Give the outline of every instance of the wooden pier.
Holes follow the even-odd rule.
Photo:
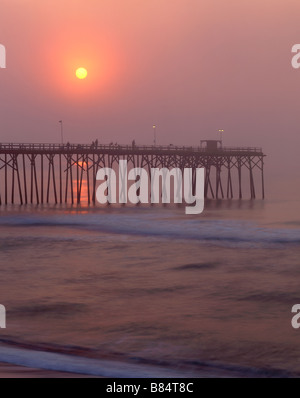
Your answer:
[[[236,148],[220,147],[208,145],[211,141],[207,141],[206,147],[149,146],[123,145],[99,145],[94,143],[90,145],[74,144],[0,144],[0,205],[17,204],[61,204],[65,203],[76,204],[84,202],[91,204],[96,204],[96,190],[97,186],[96,175],[99,168],[106,167],[114,168],[122,160],[127,160],[129,168],[134,167],[149,168],[178,168],[182,170],[186,168],[205,168],[205,197],[220,199],[245,198],[244,190],[247,186],[247,198],[256,199],[258,190],[261,198],[265,198],[264,183],[264,155],[261,148]]]

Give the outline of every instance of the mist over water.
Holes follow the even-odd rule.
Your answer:
[[[162,364],[167,367],[193,365],[196,374],[201,363],[244,370],[249,376],[255,368],[260,375],[267,370],[277,372],[300,372],[298,334],[291,326],[291,307],[298,302],[299,291],[300,219],[297,215],[297,202],[265,201],[207,201],[204,212],[196,216],[185,216],[184,206],[112,206],[100,208],[68,207],[9,207],[2,211],[0,219],[1,240],[0,245],[0,302],[7,308],[7,329],[1,332],[1,341],[36,351],[42,348],[56,352],[75,351],[76,356],[117,359],[127,362]]]

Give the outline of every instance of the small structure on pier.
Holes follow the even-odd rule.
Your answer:
[[[222,145],[222,141],[220,140],[201,140],[200,143],[200,147],[206,149],[207,152],[214,152],[219,150],[217,149],[221,149]]]
[[[120,160],[127,160],[129,167],[154,168],[192,168],[194,177],[197,168],[205,168],[205,198],[234,198],[234,192],[238,192],[235,197],[242,199],[247,187],[251,199],[257,198],[257,187],[254,180],[260,179],[259,197],[264,198],[264,155],[261,148],[230,148],[221,146],[221,141],[211,140],[203,140],[199,147],[160,146],[114,145],[50,144],[0,144],[0,205],[9,204],[78,203],[85,201],[89,204],[96,202],[96,175],[99,168],[104,167],[114,168]]]

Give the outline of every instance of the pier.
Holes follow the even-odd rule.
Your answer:
[[[264,155],[261,148],[243,147],[223,147],[221,141],[204,140],[199,147],[177,146],[136,146],[134,142],[130,145],[119,145],[115,144],[105,145],[94,143],[90,145],[78,144],[0,144],[0,205],[17,204],[79,204],[83,202],[90,204],[96,204],[96,175],[99,168],[106,167],[115,168],[121,160],[127,160],[129,167],[181,169],[190,168],[194,171],[198,168],[205,168],[205,198],[220,199],[265,198],[264,179]]]

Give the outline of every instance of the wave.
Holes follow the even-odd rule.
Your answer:
[[[276,228],[265,228],[251,221],[200,219],[189,219],[186,217],[180,217],[167,213],[163,215],[149,212],[133,212],[128,214],[128,212],[121,213],[67,214],[44,215],[36,214],[5,216],[0,217],[0,227],[27,227],[36,228],[40,227],[77,229],[108,234],[118,234],[134,236],[144,236],[156,238],[168,238],[184,240],[194,240],[202,242],[236,247],[236,245],[248,247],[256,246],[296,244],[300,244],[300,229]]]
[[[155,367],[143,365],[136,365],[129,363],[105,360],[99,360],[58,353],[28,350],[8,347],[1,347],[0,358],[0,362],[3,362],[32,368],[80,374],[85,375],[112,378],[128,378],[132,377],[145,378],[166,377],[170,378],[174,377],[184,377],[184,374],[173,369],[168,369],[160,367]],[[196,376],[187,372],[186,377]]]
[[[109,359],[107,354],[102,358],[95,358],[91,357],[93,354],[92,350],[86,350],[86,356],[82,355],[85,351],[77,347],[67,347],[47,346],[43,344],[36,346],[29,344],[10,341],[2,339],[0,347],[0,362],[37,369],[41,369],[51,371],[57,371],[76,374],[109,378],[192,378],[241,377],[245,378],[258,377],[272,377],[276,378],[299,377],[298,374],[286,370],[269,368],[268,369],[251,367],[223,363],[211,361],[183,361],[179,363],[164,362],[138,357],[122,356],[119,359],[115,354],[113,359]]]

